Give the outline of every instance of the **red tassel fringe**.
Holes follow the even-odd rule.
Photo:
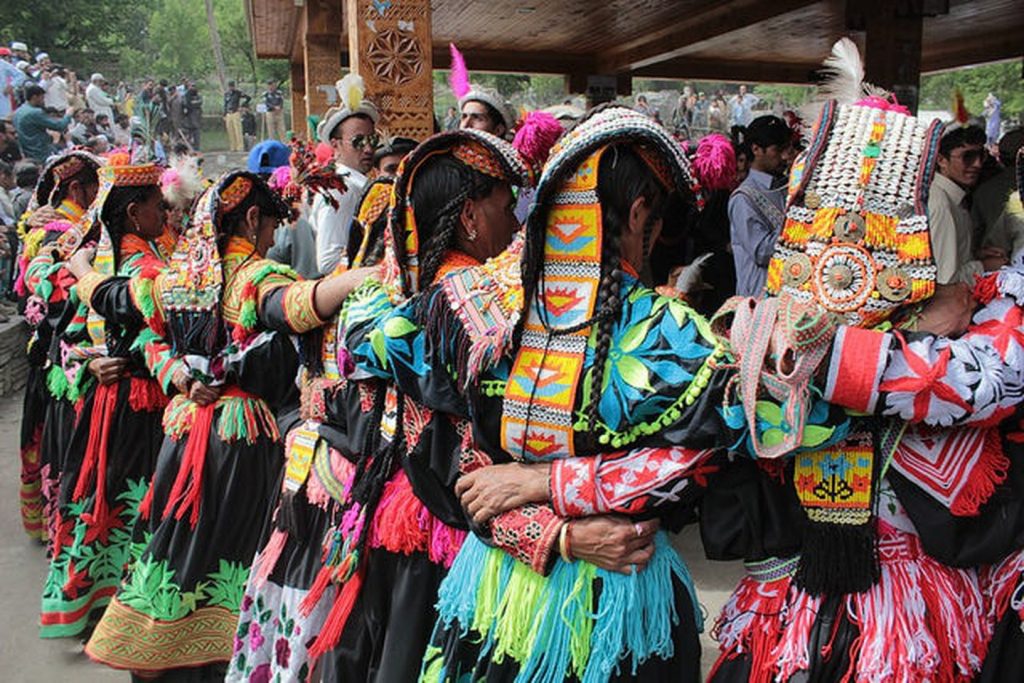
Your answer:
[[[81,500],[86,494],[95,474],[95,491],[92,515],[83,514],[82,519],[89,526],[107,518],[107,508],[105,484],[109,446],[109,432],[117,401],[119,382],[108,385],[98,385],[95,393],[90,426],[90,433],[82,466],[72,497],[74,501]]]
[[[355,602],[361,591],[365,571],[362,566],[344,585],[339,592],[316,639],[309,648],[310,669],[311,673],[319,658],[334,648],[339,641],[344,628],[351,613]]]
[[[982,452],[978,461],[969,473],[967,482],[964,487],[953,501],[950,510],[956,516],[977,516],[980,512],[980,507],[986,503],[994,493],[996,488],[1006,480],[1010,463],[1004,452],[1000,432],[995,428],[988,428]]]
[[[202,493],[202,478],[216,403],[197,407],[180,466],[163,512],[164,519],[176,509],[175,517],[180,520],[189,512],[192,528],[197,524]]]

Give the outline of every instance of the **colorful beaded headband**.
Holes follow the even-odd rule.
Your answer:
[[[220,211],[221,215],[229,212],[241,204],[253,189],[253,184],[251,180],[245,176],[239,175],[225,187],[220,192]]]

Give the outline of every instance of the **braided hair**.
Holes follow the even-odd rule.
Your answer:
[[[95,185],[99,184],[97,169],[90,165],[86,165],[71,177],[62,180],[50,200],[50,205],[56,207],[69,196],[71,182],[77,180],[82,186]]]
[[[618,145],[610,149],[603,155],[599,166],[597,192],[602,210],[603,236],[601,277],[596,305],[596,342],[592,364],[590,403],[582,408],[593,440],[593,430],[599,419],[598,410],[605,370],[612,339],[612,332],[622,308],[622,236],[628,224],[631,207],[637,198],[644,197],[651,210],[643,235],[645,261],[648,257],[653,223],[658,219],[665,194],[651,170],[628,145]]]
[[[246,197],[235,207],[222,215],[217,223],[217,242],[218,250],[223,251],[229,238],[234,234],[238,227],[244,224],[248,210],[254,206],[258,207],[261,215],[282,218],[286,217],[288,209],[274,191],[270,189],[266,182],[252,174],[244,174],[253,181],[253,187]]]
[[[128,208],[131,204],[145,202],[160,192],[160,187],[156,185],[143,185],[139,186],[123,186],[111,188],[103,204],[100,217],[106,227],[112,243],[116,268],[120,265],[120,247],[123,236],[133,231],[133,226],[128,223]]]
[[[425,287],[433,281],[443,263],[446,253],[454,246],[462,210],[467,200],[487,198],[499,183],[497,179],[486,175],[449,156],[443,156],[426,162],[418,171],[409,197],[419,232],[421,270],[420,275],[420,287]]]

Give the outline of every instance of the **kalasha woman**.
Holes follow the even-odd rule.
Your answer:
[[[243,599],[232,659],[225,679],[231,681],[307,680],[310,668],[308,646],[316,639],[330,606],[327,600],[304,612],[299,608],[321,566],[322,542],[331,522],[330,511],[350,484],[363,435],[350,420],[368,424],[369,416],[362,415],[358,391],[345,382],[336,344],[337,316],[320,328],[304,335],[301,344],[304,349],[299,422],[286,431],[285,442],[286,465],[269,530],[263,535]],[[372,266],[380,262],[392,179],[377,179],[366,187],[356,218],[367,238],[351,267]],[[346,272],[348,265],[341,264],[335,273]]]
[[[61,253],[55,261],[49,256],[29,271],[42,246],[55,244],[67,230],[81,230],[81,223],[98,190],[97,170],[104,161],[87,152],[76,150],[56,156],[49,161],[41,174],[32,198],[32,207],[19,224],[20,249],[14,288],[26,320],[32,329],[28,350],[29,368],[23,405],[21,432],[21,505],[23,526],[30,536],[44,541],[52,536],[59,475],[59,460],[66,446],[73,417],[71,402],[66,395],[67,382],[63,380],[59,352],[54,358],[50,353],[55,327],[67,324],[60,322],[74,279],[59,264],[69,254]]]
[[[288,649],[301,662],[322,656],[324,680],[408,681],[416,677],[433,622],[436,589],[461,544],[466,524],[460,510],[433,507],[433,498],[419,490],[409,463],[416,460],[451,459],[469,443],[468,424],[440,411],[429,411],[381,380],[351,374],[337,395],[326,399],[327,420],[319,426],[315,465],[306,482],[307,496],[317,497],[326,468],[315,466],[337,451],[350,459],[348,480],[337,486],[328,507],[330,528],[316,527],[325,550],[311,558],[319,571],[297,608],[304,629],[314,624],[302,614],[319,616],[319,627]],[[395,182],[394,206],[384,242],[384,281],[372,280],[350,297],[338,322],[337,340],[360,336],[383,311],[455,269],[480,262],[505,250],[517,229],[512,188],[527,183],[527,170],[513,147],[491,135],[475,131],[459,131],[432,137],[408,155]],[[367,230],[368,242],[359,249],[359,254],[374,254],[376,230]],[[253,625],[242,635],[242,653],[252,646]],[[257,633],[266,634],[254,610],[252,619]],[[271,676],[281,671],[279,662],[271,662]]]
[[[132,314],[123,301],[104,319],[83,306],[65,331],[72,337],[77,326],[87,334],[90,347],[107,361],[95,373],[95,381],[86,383],[75,410],[78,414],[64,459],[53,551],[43,596],[40,634],[45,637],[77,635],[93,624],[116,590],[129,559],[132,531],[140,502],[148,487],[162,439],[161,420],[175,373],[181,387],[184,380],[183,367],[169,355],[169,347]],[[96,226],[82,232],[99,235],[96,268],[123,278],[160,270],[168,259],[157,244],[164,232],[166,214],[159,182],[162,169],[154,165],[107,165],[99,169],[100,189],[89,215]],[[88,299],[87,284],[78,283],[76,294]]]
[[[355,271],[323,281],[301,282],[288,268],[263,259],[277,224],[290,211],[255,174],[228,173],[201,196],[167,270],[113,279],[91,272],[81,258],[72,264],[91,305],[107,316],[117,301],[135,309],[133,315],[170,341],[187,368],[186,391],[174,397],[164,416],[165,437],[151,486],[142,503],[134,540],[142,549],[85,648],[91,658],[146,678],[163,677],[173,680],[210,680],[222,678],[232,651],[232,642],[247,577],[282,464],[279,432],[274,415],[296,399],[297,352],[289,334],[314,329],[338,309],[344,297],[366,272]]]
[[[988,614],[976,567],[998,561],[1020,546],[1023,492],[1017,465],[1022,374],[1020,334],[1022,279],[1019,269],[1006,268],[983,278],[974,291],[979,304],[954,290],[936,289],[926,202],[942,125],[918,120],[888,96],[861,97],[863,71],[855,47],[844,38],[827,63],[847,85],[830,89],[858,97],[825,103],[804,154],[796,160],[790,179],[787,217],[768,273],[768,296],[762,302],[733,301],[722,328],[739,368],[737,390],[743,397],[747,420],[769,420],[780,426],[779,439],[748,442],[743,448],[757,459],[735,458],[711,477],[701,516],[706,552],[714,559],[744,559],[748,571],[718,618],[716,629],[722,653],[710,676],[713,681],[841,680],[874,681],[970,681],[978,678],[997,616]],[[816,374],[824,379],[821,397],[851,414],[848,432],[840,442],[789,457],[790,428],[801,413],[808,381]],[[805,302],[842,324],[833,332],[789,315],[795,302]],[[821,356],[827,369],[779,362],[793,353]],[[782,399],[789,410],[767,413],[757,405],[768,394]]]
[[[715,371],[716,345],[706,322],[678,300],[661,297],[643,285],[639,275],[664,224],[663,209],[673,194],[686,204],[696,199],[696,187],[681,149],[661,127],[634,111],[615,107],[593,113],[556,145],[542,175],[528,220],[521,278],[518,259],[499,259],[455,274],[380,320],[367,345],[353,349],[359,367],[392,377],[404,391],[417,391],[427,405],[467,398],[475,443],[452,460],[424,462],[421,476],[450,507],[465,506],[475,525],[439,590],[437,624],[423,663],[424,680],[608,680],[616,676],[644,680],[699,680],[699,612],[689,574],[658,525],[676,526],[692,506],[717,429],[725,376]],[[513,503],[497,512],[487,504],[492,499]]]

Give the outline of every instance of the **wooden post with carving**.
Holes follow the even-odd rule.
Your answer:
[[[403,136],[422,141],[434,132],[431,13],[430,0],[344,0],[349,44],[350,68],[364,79],[367,98],[377,106],[381,116],[378,129],[390,136]]]
[[[310,135],[307,123],[307,115],[305,73],[304,65],[300,63],[291,63],[291,80],[290,89],[292,112],[291,129],[296,137],[303,139],[308,139]]]

